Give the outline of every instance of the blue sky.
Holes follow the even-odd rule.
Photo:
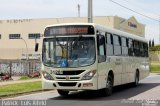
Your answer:
[[[72,17],[76,17],[78,16],[77,9],[78,2],[81,6],[81,16],[86,18],[87,14],[87,1],[89,0],[0,0],[0,20],[11,19],[21,19],[42,18],[51,18]],[[147,18],[142,16],[123,8],[118,5],[115,4],[109,0],[93,0],[93,12],[94,16],[114,16],[116,15],[125,18],[130,18],[131,16],[135,16],[138,21],[146,25],[146,37],[148,40],[151,39],[155,39],[155,43],[159,43],[159,23],[156,21]],[[119,3],[125,6],[138,12],[158,20],[160,17],[160,0],[112,0]]]

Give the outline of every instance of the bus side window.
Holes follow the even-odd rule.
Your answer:
[[[105,49],[106,51],[105,46],[105,37],[102,35],[98,35],[97,37],[97,41],[98,55],[98,61],[99,63],[107,61],[106,60],[106,53]]]
[[[128,55],[130,56],[134,56],[133,47],[133,40],[132,39],[128,39]]]
[[[119,56],[121,55],[121,41],[119,36],[117,35],[113,35],[113,39],[114,49],[114,55]]]
[[[146,43],[143,44],[144,48],[144,57],[148,57],[149,56],[148,51],[148,44]]]
[[[112,56],[113,54],[113,38],[112,34],[108,33],[105,33],[106,41],[106,52],[107,56]]]
[[[140,55],[140,48],[139,41],[134,40],[134,44],[133,49],[134,47],[134,53],[136,57],[139,57]]]
[[[140,50],[139,49],[140,53],[140,57],[144,57],[144,50],[143,43],[141,42],[139,42],[139,46]]]
[[[122,45],[122,54],[123,56],[127,56],[128,54],[128,49],[127,38],[123,37],[121,37]]]

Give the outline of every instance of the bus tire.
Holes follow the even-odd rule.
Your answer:
[[[113,82],[114,84],[112,75],[109,74],[107,79],[106,88],[102,89],[102,95],[104,96],[108,96],[112,95],[113,89]]]
[[[64,96],[68,96],[69,92],[69,91],[62,90],[58,90],[56,91],[60,94],[58,95]]]
[[[139,85],[139,71],[137,70],[135,74],[135,81],[133,83],[134,88],[135,87]]]

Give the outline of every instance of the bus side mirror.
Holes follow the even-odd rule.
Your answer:
[[[35,52],[39,51],[38,50],[39,44],[37,42],[35,45]]]

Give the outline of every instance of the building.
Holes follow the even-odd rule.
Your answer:
[[[86,17],[82,17],[78,18],[74,17],[76,18],[59,18],[39,19],[22,19],[4,20],[0,20],[0,61],[1,63],[5,61],[19,61],[23,60],[24,61],[26,60],[30,62],[29,64],[31,64],[28,66],[34,66],[33,64],[37,59],[38,61],[41,53],[41,49],[39,49],[39,52],[37,53],[34,52],[35,42],[37,42],[40,44],[40,48],[41,48],[42,44],[42,40],[40,36],[43,35],[44,29],[47,25],[63,23],[75,23],[82,22],[87,23],[87,19]],[[126,19],[116,16],[101,16],[99,17],[94,17],[94,23],[100,24],[106,26],[107,26],[120,30],[124,31],[144,37],[145,33],[145,25],[140,23],[136,20],[134,16],[128,19]],[[37,37],[37,40],[35,41],[35,37]],[[34,70],[33,67],[32,70]]]

